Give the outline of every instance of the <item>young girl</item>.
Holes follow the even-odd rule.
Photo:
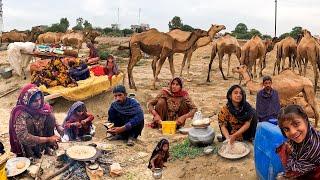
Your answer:
[[[70,140],[75,140],[80,138],[81,136],[86,135],[90,135],[90,134],[92,127],[92,122],[94,118],[93,114],[88,113],[86,107],[84,103],[80,101],[77,101],[71,106],[65,119],[63,124],[64,130],[64,134],[69,137],[67,138]]]
[[[119,69],[117,63],[116,64],[115,59],[112,55],[108,55],[107,57],[107,61],[105,67],[104,66],[104,71],[105,75],[107,75],[109,79],[112,79],[113,74],[114,75],[118,75],[119,73]]]
[[[150,157],[148,168],[152,170],[154,170],[156,168],[161,168],[161,170],[164,166],[165,168],[164,163],[165,161],[166,163],[169,156],[169,141],[166,139],[161,139],[159,143],[157,145],[152,154],[151,159]]]
[[[290,105],[281,109],[278,117],[279,125],[284,136],[289,140],[276,149],[279,155],[283,165],[285,168],[285,177],[291,178],[304,179],[320,179],[320,136],[319,132],[312,128],[309,122],[306,114],[300,106],[296,105]]]

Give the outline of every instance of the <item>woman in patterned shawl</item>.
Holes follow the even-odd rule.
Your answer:
[[[184,126],[185,122],[187,118],[192,118],[197,110],[195,105],[189,96],[188,92],[183,89],[183,82],[181,78],[177,77],[173,78],[169,84],[169,88],[162,89],[160,93],[153,99],[148,102],[148,107],[149,111],[153,116],[153,121],[150,127],[156,128],[160,127],[162,121],[176,121],[177,127]]]

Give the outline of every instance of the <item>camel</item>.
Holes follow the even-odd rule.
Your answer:
[[[302,29],[303,35],[303,36],[301,40],[297,47],[297,57],[296,59],[299,66],[300,66],[299,70],[300,76],[302,72],[302,67],[301,63],[304,59],[304,67],[303,76],[307,75],[306,74],[306,70],[308,62],[309,60],[313,68],[314,74],[314,84],[315,82],[314,88],[314,92],[316,92],[316,90],[318,79],[318,72],[317,67],[320,68],[320,64],[319,57],[320,46],[319,44],[311,34],[308,30],[304,29],[303,31]]]
[[[180,71],[180,76],[182,76],[182,72],[184,68],[184,67],[187,60],[187,76],[189,77],[190,74],[189,73],[191,58],[194,51],[199,48],[207,45],[211,42],[215,35],[222,30],[226,29],[224,25],[222,25],[212,24],[209,30],[208,31],[208,36],[203,37],[199,38],[193,46],[185,52],[184,51],[184,55]],[[180,40],[178,41],[183,41],[187,39],[190,36],[191,32],[181,31],[183,30],[178,29],[174,29],[167,33],[168,34],[175,39]]]
[[[61,38],[63,35],[63,33],[49,32],[45,32],[47,33],[41,34],[39,35],[37,39],[37,43],[40,44],[59,44],[61,42]]]
[[[27,34],[25,33],[19,32],[15,30],[13,30],[9,32],[2,33],[1,39],[1,43],[5,43],[18,42],[23,42],[27,41]]]
[[[154,57],[152,65],[153,72],[154,76],[153,87],[155,90],[155,82],[157,79],[159,73],[166,58],[174,54],[172,53],[185,51],[191,47],[199,38],[208,35],[207,31],[205,31],[198,29],[194,30],[186,41],[181,42],[173,38],[169,35],[165,33],[160,32],[154,28],[147,31],[141,33],[135,34],[132,36],[129,42],[130,54],[130,58],[127,69],[128,69],[128,73],[129,85],[131,89],[137,90],[134,82],[133,77],[132,71],[135,64],[142,58],[141,51]],[[174,76],[174,71],[172,58],[169,58],[170,68],[172,76]],[[158,66],[156,66],[156,63],[159,59]]]
[[[260,70],[259,75],[261,78],[263,69],[266,67],[266,56],[267,50],[271,51],[273,48],[274,42],[273,44],[270,40],[266,40],[264,43],[262,40],[259,36],[255,35],[248,41],[243,45],[241,52],[240,64],[243,65],[247,65],[247,66],[251,74],[252,72],[252,66],[254,66],[254,72],[253,77],[257,77],[256,74],[256,60],[259,59],[258,66],[259,64]]]
[[[311,81],[307,78],[296,74],[291,69],[286,69],[278,75],[272,77],[273,81],[272,85],[274,89],[278,91],[281,106],[287,105],[289,99],[296,97],[300,93],[302,93],[306,101],[311,107],[314,113],[315,117],[315,126],[317,127],[318,122],[319,118],[319,111],[316,99],[316,96],[313,90],[313,85]],[[248,69],[246,65],[240,65],[240,66],[232,69],[232,72],[236,72],[243,76],[244,80],[245,80],[245,84],[251,94],[256,93],[263,88],[261,83],[253,82],[251,77],[249,74]]]
[[[228,34],[220,38],[216,41],[213,44],[210,62],[209,65],[207,80],[207,82],[210,82],[210,73],[212,65],[213,59],[215,58],[216,54],[218,54],[219,60],[219,68],[224,80],[228,80],[227,79],[224,75],[222,67],[222,60],[225,54],[229,55],[228,56],[228,67],[227,76],[229,76],[230,60],[232,54],[235,53],[240,62],[241,50],[240,46],[236,38],[231,36],[232,35]]]
[[[63,35],[61,36],[61,40],[63,44],[67,46],[71,46],[77,48],[79,53],[79,51],[82,45],[82,43],[86,42],[86,43],[90,41],[90,42],[94,43],[95,38],[100,35],[100,33],[96,31],[92,30],[85,30],[83,31],[68,31]]]
[[[276,56],[276,61],[274,64],[273,76],[275,73],[276,68],[278,68],[278,75],[280,71],[280,64],[282,60],[282,70],[283,70],[285,65],[285,61],[288,56],[289,60],[289,66],[291,69],[293,65],[294,67],[294,64],[292,64],[293,60],[296,58],[297,52],[297,44],[294,38],[293,38],[289,36],[282,40],[278,43],[276,51],[277,51]]]

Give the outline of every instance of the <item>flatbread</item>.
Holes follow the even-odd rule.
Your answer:
[[[94,157],[96,155],[97,151],[94,147],[90,146],[76,145],[71,147],[66,150],[66,154],[71,158],[74,159],[82,160],[83,159],[88,159]]]
[[[218,154],[222,156],[223,157],[230,159],[235,159],[243,157],[247,155],[250,151],[249,147],[244,143],[242,142],[235,142],[231,145],[227,143],[224,143],[220,149],[219,148]]]
[[[21,161],[17,163],[16,166],[17,169],[21,169],[25,167],[26,163],[22,161]]]
[[[210,124],[210,119],[208,118],[204,118],[199,120],[194,120],[192,123],[192,125],[197,126],[205,125]]]

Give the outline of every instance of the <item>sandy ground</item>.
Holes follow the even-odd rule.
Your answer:
[[[152,179],[151,172],[146,167],[152,151],[156,144],[163,136],[160,131],[145,127],[141,136],[134,147],[127,147],[123,142],[109,142],[105,139],[105,130],[102,124],[107,118],[107,110],[113,98],[111,93],[104,93],[84,101],[88,110],[92,112],[95,116],[94,124],[97,128],[96,140],[112,144],[114,145],[116,154],[115,160],[124,164],[124,169],[125,173],[116,179]],[[207,70],[210,58],[211,45],[197,49],[193,55],[191,64],[192,80],[189,82],[185,81],[185,86],[196,105],[200,109],[205,117],[211,116],[214,121],[210,124],[215,130],[217,135],[220,133],[217,121],[217,114],[222,106],[227,102],[225,96],[229,87],[233,84],[238,83],[238,75],[230,73],[228,80],[223,80],[218,67],[218,62],[217,57],[214,61],[211,76],[212,83],[206,83]],[[251,151],[249,155],[242,159],[234,161],[224,159],[218,155],[202,156],[191,159],[171,161],[167,163],[167,167],[164,171],[162,179],[257,179],[255,171],[253,156],[253,149],[251,145]],[[151,122],[152,116],[146,111],[146,104],[149,99],[157,95],[160,88],[166,86],[171,77],[168,62],[166,62],[159,76],[161,82],[157,84],[158,90],[151,90],[152,81],[153,79],[151,65],[151,59],[142,59],[138,66],[134,67],[133,73],[138,91],[130,90],[127,91],[136,93],[136,97],[140,102],[145,112],[145,123]],[[8,138],[8,122],[11,110],[14,106],[20,91],[15,91],[0,99],[0,127],[1,141],[4,142],[6,149],[9,149]],[[74,103],[61,98],[58,98],[53,106],[55,115],[60,124],[66,115],[67,110]],[[30,77],[23,81],[20,77],[15,76],[7,80],[0,79],[0,92],[15,86],[21,86],[30,81]],[[273,51],[267,58],[267,67],[262,74],[272,75],[273,64],[275,57]],[[177,76],[180,69],[183,54],[176,54],[174,57],[174,62]],[[185,135],[176,134],[177,135],[167,137],[172,144],[187,138]],[[255,107],[255,95],[247,95],[249,102]],[[5,65],[6,52],[2,51],[0,54],[1,59],[0,63]],[[238,62],[233,55],[232,60],[231,68],[237,66]],[[127,62],[119,65],[122,70],[126,71]],[[99,42],[108,43],[108,39],[99,38]],[[223,64],[225,75],[227,66],[225,59]],[[313,79],[313,75],[309,69],[308,76]],[[109,44],[117,44],[113,38],[109,38],[113,41]],[[127,79],[126,77],[125,82],[126,87],[128,87]],[[190,127],[190,119],[186,125]],[[120,41],[125,42],[125,38]],[[215,139],[215,144],[219,143]],[[185,70],[184,76],[187,75]]]

